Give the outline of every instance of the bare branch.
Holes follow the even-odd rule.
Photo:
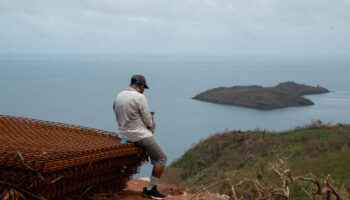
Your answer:
[[[257,191],[258,195],[258,199],[263,197],[262,196],[262,195],[258,185],[257,185],[256,181],[252,181],[254,182],[254,185]]]
[[[233,192],[232,196],[234,200],[239,200],[239,199],[236,194],[235,189],[235,187],[237,187],[241,185],[248,180],[246,177],[245,179],[234,185],[229,184],[231,185],[232,194]]]
[[[340,194],[330,182],[329,177],[330,179],[330,174],[328,174],[324,182],[326,186],[327,189],[328,187],[327,193],[330,193],[334,195],[335,195],[337,200],[345,200],[345,198],[341,195]],[[327,194],[328,197],[329,194]]]
[[[282,183],[282,186],[266,186],[261,179],[250,179],[246,178],[242,180],[238,183],[234,185],[230,184],[232,192],[232,196],[233,200],[238,200],[243,199],[243,197],[239,198],[236,192],[236,188],[244,183],[248,182],[253,186],[257,193],[256,200],[266,200],[271,199],[275,197],[283,198],[289,200],[290,198],[290,194],[289,185],[290,185],[298,181],[302,181],[309,182],[313,184],[317,187],[317,191],[311,193],[307,191],[302,186],[302,190],[308,195],[309,199],[318,199],[320,198],[330,200],[331,198],[331,194],[335,196],[337,200],[346,200],[339,192],[331,183],[329,174],[325,179],[323,188],[321,183],[317,177],[311,174],[307,177],[301,176],[292,176],[289,168],[288,170],[286,164],[283,160],[280,160],[280,164],[270,165],[270,169],[277,175]],[[190,200],[191,200],[200,193],[221,183],[230,181],[229,179],[225,179],[216,184],[204,189],[193,196]]]
[[[314,177],[310,178],[299,176],[293,178],[293,182],[300,180],[304,181],[308,181],[314,183],[317,187],[317,191],[314,193],[312,194],[318,194],[318,195],[322,194],[322,190],[321,192],[322,188],[321,185],[318,179],[312,175]]]
[[[205,191],[218,185],[225,182],[229,181],[231,179],[226,178],[228,179],[225,179],[213,185],[203,189],[200,191],[194,194],[190,199],[190,200],[194,199],[197,195]]]

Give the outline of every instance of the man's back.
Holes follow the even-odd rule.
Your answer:
[[[152,132],[146,128],[152,125],[152,117],[149,110],[145,96],[134,89],[130,88],[126,90],[119,93],[114,101],[113,108],[115,112],[121,137],[133,142],[152,136]]]
[[[154,131],[155,125],[147,103],[146,97],[143,95],[144,89],[149,89],[145,77],[141,75],[133,75],[130,84],[130,88],[119,93],[116,98],[113,105],[120,132],[119,136],[135,143],[147,153],[151,159],[151,162],[153,166],[152,173],[148,186],[144,188],[141,196],[145,198],[160,199],[165,199],[165,196],[157,190],[157,184],[164,170],[167,160],[167,155],[156,139],[148,128]]]

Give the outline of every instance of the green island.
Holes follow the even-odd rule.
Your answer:
[[[258,109],[264,109],[262,110],[281,108],[293,106],[298,106],[313,105],[312,101],[302,96],[302,95],[326,93],[330,91],[323,87],[317,86],[315,87],[303,84],[299,84],[294,82],[285,82],[281,83],[274,87],[264,87],[255,85],[249,86],[220,87],[208,90],[197,95],[193,99],[211,102],[221,104],[225,104],[234,105]]]
[[[282,185],[280,178],[273,173],[271,169],[272,164],[282,161],[292,176],[317,177],[322,185],[326,177],[329,175],[331,182],[346,199],[350,199],[350,124],[325,125],[321,121],[317,120],[310,124],[287,131],[281,132],[271,132],[264,130],[259,130],[245,131],[235,130],[213,135],[195,145],[186,152],[180,158],[176,160],[168,167],[162,180],[165,182],[176,184],[194,192],[218,182],[229,177],[231,185],[238,183],[246,178],[259,180],[263,184],[273,188]],[[290,196],[294,199],[310,199],[310,194],[317,190],[313,183],[305,181],[300,181],[289,185]],[[252,184],[243,184],[236,189],[236,194],[244,199],[255,199],[258,195]],[[232,196],[231,186],[225,183],[211,189],[211,192],[216,192]]]

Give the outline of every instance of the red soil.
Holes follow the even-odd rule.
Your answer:
[[[145,200],[145,198],[142,198],[141,195],[143,188],[147,186],[148,182],[146,181],[131,179],[128,183],[126,188],[121,192],[118,193],[118,199],[123,200]],[[187,199],[188,196],[184,196],[184,190],[177,187],[173,185],[163,184],[158,184],[158,190],[163,194],[168,197],[167,199],[179,200],[183,200]]]
[[[143,188],[147,186],[148,182],[146,181],[136,179],[132,179],[127,183],[127,187],[122,191],[112,195],[103,193],[104,194],[97,194],[93,195],[91,199],[94,200],[148,200],[146,199],[141,197],[141,195]],[[161,184],[158,184],[158,190],[167,197],[166,198],[166,199],[173,200],[188,200],[195,195],[193,194],[189,194],[184,191],[185,190],[173,185],[163,183],[159,183]],[[220,195],[216,194],[206,193],[202,193],[204,194],[198,195],[193,199],[198,200],[207,200],[224,199],[226,198],[221,198]]]

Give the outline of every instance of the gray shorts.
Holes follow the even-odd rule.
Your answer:
[[[139,141],[134,142],[138,145],[136,146],[138,146],[144,149],[147,153],[150,156],[152,165],[159,166],[165,166],[165,165],[167,161],[167,156],[165,152],[154,137],[155,136],[150,136],[152,137],[145,138]]]

